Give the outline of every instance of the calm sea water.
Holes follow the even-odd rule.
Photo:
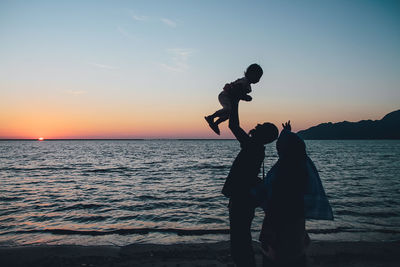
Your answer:
[[[239,151],[238,141],[232,140],[151,140],[137,141],[0,141],[0,246],[11,246],[39,244],[123,245],[134,243],[211,242],[230,239],[226,232],[229,228],[227,205],[228,200],[221,195],[220,191],[233,160]],[[335,221],[307,221],[307,227],[313,240],[400,240],[400,141],[306,141],[308,153],[318,168],[335,215]],[[265,164],[267,170],[277,159],[275,144],[267,146]],[[257,239],[264,213],[259,209],[253,224],[253,236]]]

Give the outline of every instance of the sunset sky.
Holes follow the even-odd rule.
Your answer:
[[[258,63],[264,68],[264,75],[258,84],[253,85],[252,102],[240,102],[240,117],[242,126],[248,131],[258,122],[269,121],[278,124],[291,119],[295,132],[323,122],[354,121],[365,119],[380,119],[386,114],[400,108],[400,1],[369,0],[264,1],[149,1],[28,1],[0,0],[0,138],[217,138],[202,118],[220,108],[217,97],[224,84],[241,77],[246,67],[252,63]],[[225,122],[221,127],[221,138],[232,138]]]

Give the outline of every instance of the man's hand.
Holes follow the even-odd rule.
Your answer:
[[[284,130],[288,130],[290,133],[291,129],[290,120],[288,122],[284,123],[282,123],[282,126]]]

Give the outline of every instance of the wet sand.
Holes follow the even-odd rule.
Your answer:
[[[186,244],[166,245],[144,244],[134,244],[122,247],[110,246],[43,246],[10,248],[4,247],[0,248],[0,260],[1,266],[58,266],[62,267],[67,266],[92,267],[97,266],[112,266],[116,267],[127,266],[234,266],[229,253],[229,242],[224,242],[206,244]],[[313,242],[308,249],[309,266],[362,266],[366,267],[373,266],[400,266],[400,242]],[[256,260],[261,267],[261,252],[255,242]]]

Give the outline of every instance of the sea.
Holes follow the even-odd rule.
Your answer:
[[[109,245],[123,246],[134,243],[149,244],[202,243],[229,240],[228,199],[221,194],[221,189],[232,163],[240,148],[237,140],[82,140],[46,141],[0,141],[0,246],[9,247],[39,245]],[[400,140],[310,140],[306,142],[308,156],[313,160],[318,170],[334,213],[334,221],[307,220],[307,229],[313,241],[391,241],[400,240]],[[277,160],[275,142],[266,146],[265,173]],[[252,227],[253,239],[258,239],[264,212],[258,208]]]

